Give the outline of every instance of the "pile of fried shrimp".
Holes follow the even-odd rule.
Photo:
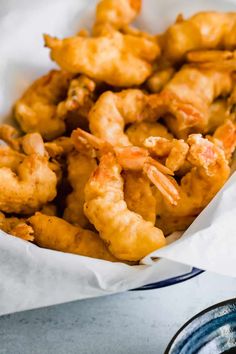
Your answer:
[[[236,13],[203,12],[186,19],[181,15],[161,34],[150,34],[131,26],[141,10],[141,0],[101,0],[97,6],[94,24],[90,33],[82,29],[73,37],[60,39],[44,34],[45,47],[49,49],[51,58],[59,67],[36,80],[23,94],[14,105],[13,116],[19,128],[4,124],[0,125],[0,228],[9,234],[34,243],[41,247],[110,261],[137,264],[142,258],[166,244],[166,236],[176,231],[185,230],[208,204],[229,178],[236,142]]]

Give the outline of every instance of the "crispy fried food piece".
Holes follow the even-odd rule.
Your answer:
[[[163,46],[163,53],[165,57],[174,62],[182,61],[188,51],[198,49],[225,49],[230,50],[235,48],[236,44],[236,13],[200,12],[186,20],[174,24],[169,27],[165,33],[162,40]]]
[[[225,123],[219,126],[214,133],[213,138],[213,139],[217,139],[221,144],[221,146],[223,149],[227,160],[230,161],[236,147],[236,123],[228,119]]]
[[[114,86],[124,87],[128,87],[142,84],[152,72],[152,63],[158,56],[160,52],[158,44],[145,38],[128,35],[124,35],[118,32],[114,32],[108,36],[102,36],[94,38],[87,38],[78,36],[67,38],[62,40],[45,35],[44,37],[46,46],[51,49],[51,57],[62,69],[72,73],[79,73],[84,74],[95,80],[102,81]]]
[[[209,69],[229,71],[231,72],[236,70],[236,51],[222,51],[213,50],[209,51],[197,51],[189,52],[187,55],[187,59],[191,64],[193,66],[203,69]]]
[[[50,157],[55,158],[65,155],[67,155],[73,150],[74,146],[70,138],[62,136],[50,142],[46,142],[44,145],[46,150]]]
[[[123,180],[121,176],[121,168],[112,152],[102,156],[99,165],[90,178],[85,188],[85,212],[91,223],[93,223],[99,233],[101,238],[107,243],[110,251],[116,257],[122,260],[135,261],[139,260],[151,252],[165,245],[165,238],[161,230],[154,227],[151,222],[146,221],[139,215],[129,210],[124,200],[123,185]]]
[[[97,36],[102,34],[111,32],[113,30],[120,30],[125,26],[130,24],[137,16],[141,9],[141,0],[101,0],[98,4],[96,10],[96,14],[95,23],[93,29],[93,34]]]
[[[128,137],[129,141],[135,146],[144,147],[145,145],[144,143],[147,138],[151,136],[158,137],[162,137],[168,139],[173,139],[173,134],[169,133],[167,129],[163,124],[156,122],[143,121],[141,122],[137,122],[130,125],[125,132]]]
[[[211,63],[220,62],[226,60],[235,59],[236,55],[236,51],[232,51],[214,50],[197,50],[195,51],[191,51],[186,54],[186,58],[189,63],[199,64],[206,63]]]
[[[156,113],[150,110],[148,104],[149,96],[138,89],[127,89],[118,93],[114,93],[110,91],[103,93],[99,98],[89,113],[89,119],[90,131],[96,136],[105,140],[115,146],[125,146],[132,145],[124,131],[126,124],[142,121],[148,118],[154,120],[156,116]]]
[[[57,216],[57,205],[52,203],[47,203],[49,204],[45,204],[40,211],[43,214],[50,216]]]
[[[12,217],[7,217],[2,213],[0,211],[0,229],[6,232],[7,233],[20,238],[27,241],[33,241],[34,239],[34,233],[32,227],[26,223],[26,220],[22,218]]]
[[[209,110],[209,115],[208,124],[204,132],[207,133],[213,134],[216,129],[221,125],[228,119],[230,118],[230,113],[228,108],[228,104],[226,99],[217,99],[210,105]]]
[[[73,79],[70,83],[68,90],[66,99],[58,104],[57,111],[57,117],[68,122],[69,118],[73,123],[73,127],[82,127],[87,125],[88,119],[88,114],[90,110],[94,103],[95,99],[94,95],[96,87],[96,83],[92,80],[84,75],[80,75],[80,76]]]
[[[94,258],[97,258],[109,261],[118,261],[109,252],[106,247],[104,242],[99,237],[97,234],[89,230],[85,230],[78,226],[74,226],[62,219],[54,216],[48,216],[38,212],[35,215],[29,218],[29,222],[34,231],[34,242],[41,247],[46,248],[53,249],[58,251],[71,253]]]
[[[211,70],[207,70],[199,69],[187,66],[183,66],[180,71],[176,73],[172,79],[165,87],[160,94],[151,95],[149,99],[150,109],[156,111],[157,116],[165,116],[167,125],[172,132],[179,138],[187,138],[187,135],[192,132],[204,132],[208,126],[209,118],[209,107],[217,97],[229,95],[233,87],[234,81],[233,77],[230,72]]]
[[[162,215],[157,217],[156,220],[155,226],[161,229],[163,232],[165,236],[172,234],[173,232],[186,230],[192,223],[195,220],[196,216],[192,216],[190,215],[181,217],[179,216],[172,216],[169,214],[167,215]],[[168,239],[167,242],[168,244]]]
[[[52,200],[56,195],[57,178],[55,174],[50,168],[47,154],[45,154],[44,145],[42,138],[38,133],[34,133],[26,135],[22,139],[22,146],[25,154],[22,154],[7,147],[0,147],[0,167],[0,210],[9,213],[17,213],[28,214],[40,209],[42,205]]]
[[[21,128],[25,132],[39,132],[45,139],[50,140],[59,136],[62,135],[65,130],[65,124],[64,120],[57,116],[57,104],[64,99],[66,95],[72,75],[63,71],[52,70],[46,75],[36,80],[26,91],[21,98],[16,103],[14,109],[14,114]]]
[[[172,183],[171,183],[166,175],[167,174],[173,175],[173,172],[163,165],[150,157],[148,151],[145,149],[133,146],[119,147],[114,147],[105,141],[79,129],[77,129],[72,134],[72,140],[77,150],[93,157],[100,157],[109,152],[115,155],[117,162],[121,165],[124,170],[141,171],[146,175],[153,184],[159,189],[163,196],[169,200],[169,202],[175,204],[178,199],[178,194]]]
[[[160,218],[165,220],[170,216],[171,218],[182,217],[193,217],[198,215],[222,187],[228,178],[230,173],[229,165],[223,149],[216,144],[203,137],[199,134],[191,134],[188,138],[187,142],[189,146],[189,150],[186,158],[192,167],[188,173],[183,177],[181,178],[179,186],[176,181],[176,188],[179,190],[180,198],[174,207],[168,201],[163,199],[158,191],[154,190],[156,197],[158,214]],[[227,140],[226,135],[223,139]]]
[[[189,150],[189,146],[184,140],[180,139],[179,140],[175,139],[169,140],[165,138],[159,137],[154,137],[150,136],[152,137],[147,138],[144,143],[145,147],[147,147],[150,152],[159,157],[166,157],[165,164],[170,170],[174,172],[179,170],[183,165],[186,159]]]
[[[234,113],[235,114],[236,97],[236,85],[234,85],[234,87],[228,100],[228,105],[229,111]]]
[[[17,151],[20,150],[19,132],[12,126],[11,126],[7,124],[1,124],[0,127],[0,139],[7,143],[12,149]]]
[[[171,79],[175,73],[176,72],[174,68],[172,67],[168,67],[161,70],[157,70],[147,81],[146,85],[150,92],[155,93],[159,93],[164,87]]]
[[[95,159],[77,152],[73,152],[68,155],[67,159],[68,169],[68,179],[73,190],[68,196],[66,200],[66,208],[64,212],[63,218],[69,222],[73,224],[78,224],[82,227],[88,226],[88,220],[84,213],[83,209],[85,200],[84,199],[84,188],[91,174],[96,168],[97,164]]]
[[[124,199],[126,203],[129,210],[133,211],[138,214],[141,215],[144,220],[149,221],[154,225],[156,218],[156,200],[152,192],[151,184],[147,177],[141,173],[136,171],[125,171],[122,175],[124,182]]]

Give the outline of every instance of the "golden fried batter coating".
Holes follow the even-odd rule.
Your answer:
[[[197,216],[186,215],[188,216],[173,216],[170,214],[164,215],[166,214],[156,217],[156,221],[155,226],[161,229],[163,232],[165,236],[172,234],[173,232],[180,231],[185,231],[192,223],[196,217]],[[168,240],[167,238],[167,242],[168,244]]]
[[[108,36],[102,36],[94,38],[87,38],[78,36],[67,38],[62,40],[45,35],[45,45],[51,49],[51,57],[62,69],[72,73],[79,73],[84,74],[95,80],[102,81],[114,86],[124,87],[128,87],[142,84],[151,73],[152,69],[151,63],[156,59],[160,52],[158,44],[145,38],[128,35],[124,35],[118,32],[114,32]]]
[[[179,170],[183,165],[186,159],[189,148],[188,144],[184,140],[180,139],[179,140],[175,139],[169,140],[165,138],[159,137],[153,137],[151,136],[145,140],[144,144],[150,152],[159,157],[166,157],[165,164],[167,168],[174,172]]]
[[[189,18],[189,19],[178,22],[170,26],[164,34],[163,45],[164,56],[174,62],[183,60],[186,53],[191,50],[200,49],[226,49],[230,50],[235,48],[236,44],[236,13],[200,12]]]
[[[149,221],[154,225],[156,218],[156,200],[152,192],[151,184],[147,177],[141,173],[136,171],[125,171],[122,175],[124,179],[124,199],[127,205],[128,209],[142,216],[144,220]]]
[[[0,127],[0,139],[7,143],[11,148],[17,151],[20,150],[20,144],[19,133],[14,127],[7,124],[1,124]]]
[[[37,212],[35,215],[29,218],[29,222],[34,231],[34,242],[41,247],[56,250],[58,251],[71,253],[94,258],[97,258],[109,261],[116,261],[115,257],[110,254],[105,245],[98,235],[89,230],[85,230],[78,226],[74,226],[62,219],[54,216],[48,216]]]
[[[5,217],[5,215],[4,214],[0,212],[0,229],[6,232],[7,233],[20,238],[27,241],[33,241],[34,239],[34,233],[32,227],[26,223],[25,219],[21,218],[13,217]]]
[[[151,222],[146,221],[139,215],[129,210],[124,200],[123,185],[123,180],[121,176],[121,168],[116,159],[112,153],[108,153],[101,158],[99,165],[90,178],[85,188],[85,198],[86,202],[84,207],[85,213],[90,221],[98,231],[100,236],[108,245],[109,249],[114,256],[122,260],[135,261],[139,260],[151,252],[165,245],[166,241],[162,231],[154,227]]]
[[[223,149],[207,139],[203,138],[200,134],[193,134],[188,137],[187,142],[189,146],[189,151],[186,158],[192,167],[188,173],[183,177],[182,177],[179,185],[175,181],[177,190],[179,190],[180,198],[175,206],[169,204],[167,200],[161,199],[158,190],[153,190],[156,196],[158,215],[162,218],[166,219],[169,216],[174,217],[190,217],[197,216],[202,210],[211,200],[224,184],[228,178],[230,173],[230,169]],[[224,139],[228,140],[225,136]]]
[[[172,67],[167,67],[167,68],[160,70],[156,71],[147,81],[147,87],[151,93],[159,93],[170,80],[173,76],[175,73],[175,69]]]
[[[88,226],[88,220],[85,215],[83,210],[84,206],[84,188],[91,174],[96,168],[97,164],[95,159],[79,153],[77,152],[73,152],[68,155],[67,159],[68,169],[68,180],[73,190],[68,196],[66,200],[66,208],[64,212],[63,218],[69,222],[73,224],[78,224],[82,227]]]
[[[10,148],[2,147],[0,146],[0,201],[0,210],[9,213],[17,213],[28,214],[40,209],[42,205],[52,200],[56,195],[57,176],[51,169],[48,162],[47,154],[45,154],[43,141],[40,135],[36,133],[25,135],[22,145],[26,154],[20,154]]]
[[[57,116],[57,104],[64,99],[66,95],[72,75],[68,73],[61,71],[52,70],[46,75],[36,80],[26,91],[21,98],[16,103],[14,109],[14,114],[21,128],[25,132],[39,132],[45,139],[50,140],[63,134],[65,130],[65,125],[64,120]]]
[[[64,101],[60,102],[57,108],[57,117],[68,122],[69,119],[73,125],[73,128],[86,126],[88,121],[88,114],[90,110],[94,103],[95,98],[94,93],[96,86],[95,82],[84,75],[80,75],[80,76],[73,79],[70,83],[68,90],[66,99]]]
[[[96,16],[95,23],[93,29],[93,35],[100,35],[104,33],[108,33],[112,30],[120,30],[125,26],[130,24],[135,18],[141,9],[141,0],[101,0],[98,4],[96,10]]]
[[[99,98],[89,113],[89,124],[91,132],[96,136],[105,140],[115,146],[125,146],[132,145],[124,131],[126,124],[131,123],[138,122],[148,118],[151,119],[156,117],[156,113],[151,111],[148,106],[148,95],[144,94],[141,90],[135,89],[127,89],[118,93],[114,93],[110,91],[103,93]]]
[[[169,133],[167,129],[163,124],[156,122],[142,121],[144,122],[137,122],[133,124],[130,125],[125,132],[129,139],[129,140],[133,145],[143,147],[146,145],[144,143],[147,138],[151,136],[158,137],[162,137],[168,139],[173,139],[173,134]]]
[[[179,138],[186,138],[189,132],[204,132],[208,126],[209,116],[209,107],[218,96],[224,96],[229,94],[233,88],[234,80],[232,74],[228,72],[212,70],[206,70],[190,67],[192,66],[184,66],[174,76],[165,87],[160,94],[152,95],[150,96],[149,103],[152,108],[156,110],[158,116],[166,116],[166,122],[171,131]]]
[[[163,165],[149,156],[149,152],[145,149],[134,146],[124,146],[126,147],[113,146],[107,142],[88,133],[80,129],[73,131],[73,132],[71,137],[76,149],[79,151],[92,157],[100,157],[109,152],[115,155],[118,163],[124,170],[141,171],[145,174],[156,187],[160,190],[164,197],[168,199],[170,203],[175,204],[178,197],[177,191],[167,177],[166,174],[173,175],[173,172]]]

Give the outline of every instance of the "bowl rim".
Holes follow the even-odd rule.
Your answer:
[[[201,274],[206,271],[193,267],[191,271],[187,273],[186,273],[173,277],[157,282],[148,284],[141,287],[135,288],[136,289],[131,289],[131,291],[140,291],[157,289],[174,285],[180,283],[181,283],[197,276]]]
[[[174,342],[181,332],[190,324],[195,320],[200,317],[213,310],[219,308],[226,306],[224,305],[236,304],[236,297],[235,297],[215,304],[203,310],[191,318],[182,326],[181,327],[172,338],[167,347],[164,353],[165,354],[169,354],[169,352]]]

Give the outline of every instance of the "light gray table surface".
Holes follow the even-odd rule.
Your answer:
[[[121,294],[86,300],[8,315],[0,317],[0,354],[108,354],[163,354],[168,342],[175,333],[187,320],[200,311],[216,303],[236,296],[236,279],[221,276],[208,273],[205,273],[197,277],[181,284],[156,290],[137,292],[128,292]]]

